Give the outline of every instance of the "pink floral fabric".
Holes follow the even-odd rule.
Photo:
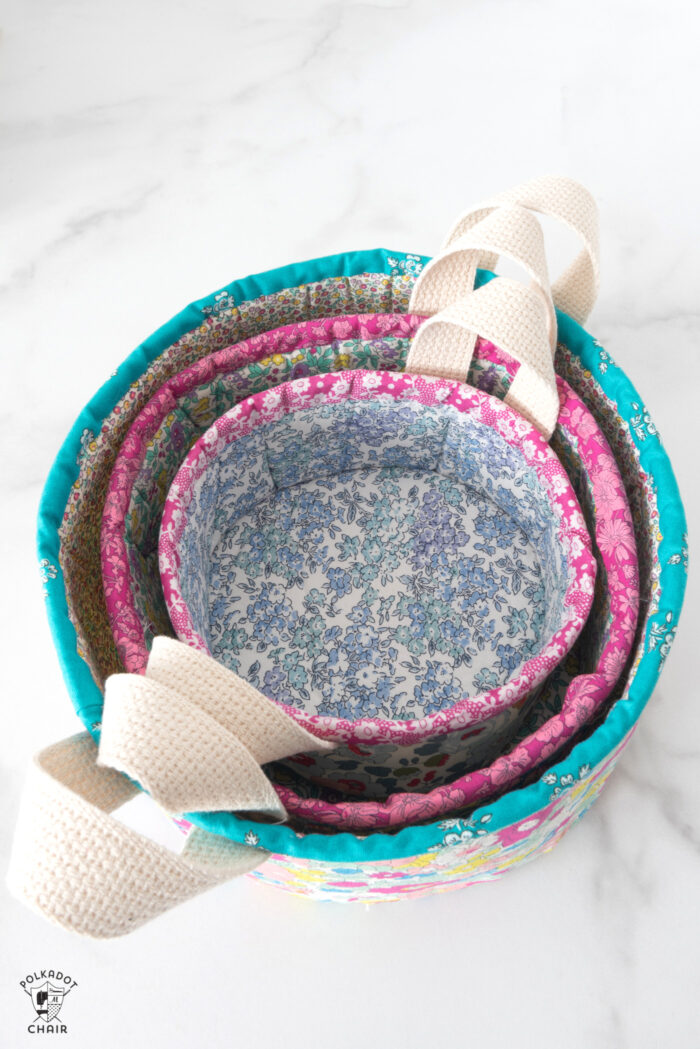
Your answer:
[[[583,766],[566,790],[553,794],[550,803],[538,812],[499,830],[490,831],[490,813],[479,817],[447,818],[440,825],[443,835],[439,844],[421,855],[381,861],[326,862],[274,854],[259,868],[247,875],[297,895],[317,900],[373,903],[395,901],[463,888],[469,885],[497,879],[524,862],[529,862],[553,847],[594,802],[608,779],[629,736],[595,769]],[[191,825],[182,820],[182,829],[187,833]]]

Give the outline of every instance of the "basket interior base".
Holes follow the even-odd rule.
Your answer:
[[[462,698],[505,683],[538,646],[543,617],[544,588],[538,555],[522,528],[487,496],[436,472],[391,468],[354,470],[276,490],[249,513],[237,518],[213,548],[210,560],[208,642],[213,656],[278,700],[313,712],[354,719],[362,717],[416,718],[451,705]]]

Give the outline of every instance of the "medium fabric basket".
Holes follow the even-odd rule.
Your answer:
[[[630,653],[638,611],[638,572],[631,518],[622,482],[610,450],[591,413],[559,377],[561,406],[553,444],[580,492],[588,525],[599,546],[600,573],[596,611],[562,672],[551,676],[523,710],[498,714],[498,734],[458,733],[453,743],[444,735],[401,756],[398,767],[385,764],[385,747],[363,743],[359,751],[343,748],[341,787],[356,796],[365,793],[367,765],[384,793],[404,789],[377,806],[318,797],[308,786],[308,777],[325,782],[327,758],[322,754],[299,755],[267,771],[288,813],[347,828],[397,824],[408,817],[425,819],[505,789],[551,755],[586,722],[607,697]],[[136,418],[120,450],[110,481],[102,528],[102,563],[108,609],[116,644],[129,670],[145,670],[154,636],[173,631],[156,578],[157,527],[165,504],[167,487],[179,467],[188,442],[204,430],[213,412],[235,405],[253,388],[261,392],[274,384],[269,372],[285,364],[288,374],[314,375],[347,366],[384,365],[401,368],[410,341],[390,335],[395,330],[415,329],[415,317],[379,315],[291,325],[201,359],[162,387]],[[286,586],[289,536],[276,517],[269,525],[257,524],[253,538],[259,552],[261,530],[265,538],[264,557],[251,556],[244,577],[250,594],[256,593],[258,579],[277,574]],[[502,397],[518,366],[481,339],[470,373],[470,382]],[[256,673],[252,683],[285,703],[288,679],[276,670]],[[365,343],[349,336],[372,333],[376,338]],[[425,642],[416,638],[417,652],[426,651]],[[276,366],[265,354],[278,350]],[[262,362],[234,368],[243,359]],[[456,778],[472,770],[474,774],[459,783]],[[444,783],[450,790],[433,793]]]

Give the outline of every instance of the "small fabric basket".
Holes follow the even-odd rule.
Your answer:
[[[174,481],[164,511],[160,543],[161,577],[177,635],[239,672],[245,654],[245,679],[265,687],[271,676],[285,673],[298,701],[283,708],[316,736],[368,750],[381,743],[390,765],[392,743],[402,760],[435,736],[444,736],[446,747],[469,752],[466,730],[488,737],[490,721],[501,711],[520,705],[564,657],[583,627],[592,601],[596,568],[580,508],[563,468],[540,435],[499,400],[457,383],[392,373],[354,371],[297,380],[243,401],[214,424],[191,449]],[[248,559],[240,553],[247,536],[258,542],[263,521],[274,519],[287,522],[272,544],[283,543],[293,572],[257,584],[235,568],[242,562],[249,569],[261,556],[256,546]],[[455,554],[434,554],[436,515],[453,507]],[[448,613],[450,595],[459,596],[460,570],[470,574],[481,561],[484,580],[493,582],[493,597],[467,575],[461,600],[478,606]],[[407,646],[433,614],[433,659],[417,660]],[[348,754],[343,747],[323,756],[322,780],[327,786],[343,774]],[[491,561],[475,527],[499,529],[501,564]],[[435,606],[436,578],[441,587],[440,609],[446,626],[464,630],[456,645],[443,644]],[[455,701],[440,686],[441,679],[457,680]],[[493,686],[480,695],[479,683],[491,665]],[[301,649],[307,632],[319,641],[304,658]],[[328,520],[331,536],[345,536],[332,546],[317,519]],[[372,756],[364,766],[371,790]],[[351,528],[359,511],[360,528]]]

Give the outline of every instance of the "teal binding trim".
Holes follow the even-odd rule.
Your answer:
[[[77,473],[83,431],[98,432],[105,417],[149,364],[177,339],[203,322],[205,308],[214,307],[222,292],[239,302],[328,278],[374,272],[392,273],[389,259],[404,259],[407,255],[380,249],[329,256],[287,266],[233,282],[217,292],[189,305],[136,349],[84,409],[67,437],[50,472],[39,507],[38,551],[44,570],[49,621],[69,693],[80,718],[93,735],[101,714],[102,697],[76,647],[76,635],[68,616],[63,577],[59,565],[58,529]],[[678,623],[686,585],[687,531],[685,516],[673,470],[658,435],[647,428],[631,429],[644,471],[654,480],[658,493],[661,565],[659,607],[648,625],[643,655],[628,694],[614,705],[602,726],[532,785],[510,793],[473,813],[475,821],[489,813],[489,833],[530,817],[550,804],[553,783],[574,783],[581,768],[598,766],[629,734],[652,693]],[[257,845],[275,853],[327,862],[365,862],[420,855],[442,842],[441,821],[397,831],[375,831],[363,836],[346,833],[300,835],[288,827],[258,823],[223,812],[187,815],[194,824],[242,843],[251,834]],[[616,402],[622,419],[638,415],[643,402],[632,384],[606,353],[603,368],[598,343],[569,317],[558,312],[559,340],[578,356],[585,369],[590,370],[608,398]],[[490,280],[494,274],[479,273],[478,284]]]

